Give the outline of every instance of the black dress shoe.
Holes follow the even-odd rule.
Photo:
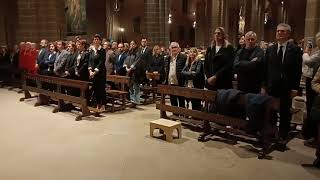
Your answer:
[[[317,168],[320,168],[320,158],[318,158],[313,162],[313,166]]]
[[[312,148],[317,148],[317,140],[313,139],[315,138],[310,138],[312,139],[309,139],[305,141],[304,142],[304,146],[306,146]]]
[[[280,138],[278,141],[276,146],[278,151],[283,152],[289,149],[287,146],[287,142],[285,138]]]
[[[200,142],[204,142],[208,141],[207,135],[208,136],[212,133],[208,132],[205,132],[201,134],[200,135],[198,138],[199,143]]]

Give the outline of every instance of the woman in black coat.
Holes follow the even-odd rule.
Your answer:
[[[153,48],[152,60],[149,67],[148,68],[148,72],[152,73],[156,73],[156,72],[160,74],[160,79],[158,83],[157,84],[164,81],[165,72],[164,67],[164,57],[165,56],[161,55],[161,50],[159,45],[155,45]]]
[[[106,54],[105,50],[102,48],[101,43],[101,36],[97,34],[94,36],[92,49],[89,54],[89,63],[88,67],[89,73],[89,78],[93,83],[93,89],[97,104],[97,109],[104,110],[105,110],[106,92],[105,93],[106,75],[105,58]]]
[[[187,62],[181,73],[185,80],[185,87],[194,88],[203,89],[205,85],[205,79],[204,72],[203,63],[200,58],[196,57],[198,56],[198,52],[196,48],[193,48],[189,50]],[[201,111],[201,100],[197,99],[191,99],[192,107],[193,110],[197,110]]]
[[[234,47],[226,40],[224,28],[219,27],[214,30],[214,40],[211,47],[208,48],[206,52],[204,66],[204,71],[207,78],[207,88],[210,90],[224,89],[228,89],[232,88],[233,72]]]

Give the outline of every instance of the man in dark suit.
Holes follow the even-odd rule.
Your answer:
[[[46,65],[45,64],[45,60],[49,53],[47,46],[48,46],[48,40],[44,39],[40,41],[40,45],[41,49],[39,51],[38,56],[37,58],[35,67],[39,74],[45,74],[45,73],[47,70],[48,69]]]
[[[115,57],[115,62],[114,66],[116,76],[117,75],[124,75],[122,76],[126,75],[126,72],[124,67],[123,66],[125,60],[127,56],[127,54],[124,50],[124,46],[123,43],[119,43],[118,45],[118,49],[117,53]]]
[[[152,49],[148,47],[148,42],[146,37],[143,37],[141,40],[141,45],[137,52],[137,56],[141,58],[141,60],[140,64],[143,69],[141,70],[144,71],[144,72],[148,70],[152,62]],[[142,75],[145,77],[140,77],[144,79],[144,82],[142,83],[148,83],[149,81],[146,77],[145,73]]]
[[[144,62],[147,67],[146,68],[151,64],[152,58],[152,49],[148,47],[147,37],[146,39],[145,37],[141,39],[141,46],[138,51],[137,54],[137,55],[141,57],[141,58]]]
[[[293,97],[296,96],[299,88],[302,71],[302,52],[300,48],[296,45],[292,43],[288,42],[290,36],[291,28],[288,24],[281,23],[277,26],[277,30],[276,35],[277,43],[266,50],[265,58],[266,70],[266,75],[265,82],[267,93],[272,96],[280,99],[280,128],[279,126],[280,143],[284,145],[290,129],[291,116],[290,109]]]
[[[256,43],[257,37],[256,33],[252,31],[250,31],[245,34],[245,47],[242,48],[238,50],[236,54],[233,67],[234,67],[234,71],[237,75],[238,87],[238,89],[246,93],[260,93],[263,77],[263,67],[264,51],[259,47],[258,47]]]
[[[170,45],[170,55],[165,57],[164,63],[165,65],[165,70],[166,84],[175,86],[179,86],[183,87],[184,85],[184,79],[181,73],[181,72],[184,67],[185,66],[187,57],[184,55],[180,53],[180,48],[178,43],[173,41]],[[185,98],[180,96],[170,96],[170,101],[173,106],[185,107]]]

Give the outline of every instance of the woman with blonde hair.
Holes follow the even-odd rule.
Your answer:
[[[164,79],[164,57],[161,53],[161,49],[159,45],[156,45],[153,47],[152,60],[150,64],[150,65],[147,70],[149,72],[156,73],[160,73],[160,81],[161,83]]]
[[[232,88],[232,81],[233,77],[232,70],[234,55],[234,49],[232,45],[227,41],[225,32],[223,27],[217,27],[213,32],[213,40],[211,46],[207,49],[205,57],[204,66],[204,71],[207,78],[206,82],[208,90],[227,89]]]
[[[210,90],[216,91],[219,89],[230,89],[234,86],[232,85],[233,75],[233,69],[234,53],[234,49],[227,39],[225,31],[223,27],[219,27],[213,30],[213,39],[211,47],[208,47],[206,53],[204,63],[204,72],[207,78],[206,83],[206,87]],[[207,135],[211,133],[211,129],[209,121],[205,120],[203,127],[203,132],[198,139],[200,141],[205,141]]]
[[[184,67],[182,71],[182,75],[186,81],[185,83],[185,87],[203,89],[205,85],[205,81],[203,63],[199,57],[198,52],[196,48],[191,48],[188,52],[188,56],[185,67]],[[192,109],[195,110],[201,111],[201,101],[197,99],[190,99],[192,104]]]

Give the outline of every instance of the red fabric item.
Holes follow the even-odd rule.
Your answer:
[[[23,61],[20,61],[19,66],[21,69],[26,70],[27,73],[30,73],[35,74],[36,73],[35,64],[37,55],[37,51],[33,50],[34,51],[24,51],[24,53],[22,53],[21,60]]]

